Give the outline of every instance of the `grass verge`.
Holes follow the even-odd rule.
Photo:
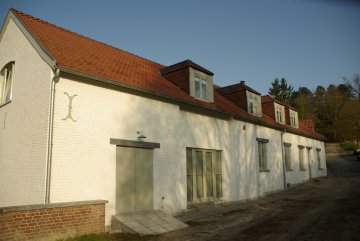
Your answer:
[[[67,239],[59,240],[57,241],[144,241],[148,240],[148,236],[142,236],[134,234],[118,234],[110,235],[106,234],[102,235],[94,234],[90,234],[88,235],[84,235],[77,237]]]

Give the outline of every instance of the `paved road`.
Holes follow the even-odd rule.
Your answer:
[[[290,240],[301,241],[360,241],[360,162],[355,160],[354,156],[331,156],[327,158],[328,176],[317,181],[310,182],[252,201],[218,205],[205,206],[189,212],[179,217],[191,226],[187,228],[156,236],[137,237],[140,240],[164,240],[183,241],[187,240],[214,241],[242,240],[249,241],[267,240],[284,241]]]

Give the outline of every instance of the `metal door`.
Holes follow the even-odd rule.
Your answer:
[[[116,157],[116,212],[119,213],[152,210],[153,208],[153,150],[151,149],[124,147],[117,146]]]

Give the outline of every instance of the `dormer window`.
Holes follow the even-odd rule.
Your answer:
[[[290,115],[290,125],[295,128],[298,128],[298,116],[297,112],[290,109],[289,113]]]
[[[260,116],[262,115],[261,102],[261,97],[256,94],[249,91],[246,91],[247,97],[248,108],[248,112],[256,116]]]
[[[196,64],[190,60],[186,60],[181,62],[164,68],[160,70],[160,74],[164,77],[169,80],[180,88],[185,91],[191,96],[199,100],[212,103],[214,102],[213,83],[213,73],[206,69]]]
[[[190,74],[190,82],[189,80],[190,88],[190,95],[198,99],[208,102],[213,102],[213,83],[212,76],[195,69],[190,67],[189,76]]]
[[[11,101],[12,93],[12,86],[13,68],[14,62],[9,62],[9,63],[5,65],[2,69],[0,73],[0,106],[5,104]]]
[[[207,100],[208,96],[207,95],[207,84],[206,80],[195,79],[194,81],[195,85],[195,97],[200,99]]]
[[[285,123],[285,110],[284,106],[280,105],[276,103],[274,103],[275,111],[275,118],[276,122],[283,124]]]

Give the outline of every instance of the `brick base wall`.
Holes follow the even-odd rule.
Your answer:
[[[75,236],[93,233],[105,233],[105,204],[107,201],[98,200],[96,201],[75,202],[67,203],[63,203],[44,205],[35,205],[23,206],[0,208],[0,241],[31,240],[52,240],[63,239]]]

